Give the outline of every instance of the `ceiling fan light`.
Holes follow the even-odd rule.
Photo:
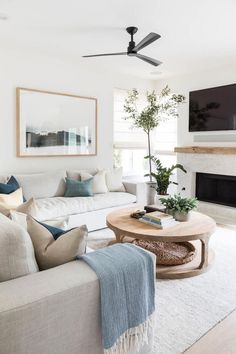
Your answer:
[[[161,37],[159,34],[152,32],[150,33],[144,38],[136,45],[133,39],[133,35],[137,32],[138,28],[136,27],[127,27],[126,30],[131,36],[131,40],[127,49],[127,52],[115,53],[94,54],[90,55],[84,55],[83,58],[94,57],[114,56],[121,55],[127,55],[129,56],[138,58],[154,66],[157,66],[161,64],[161,62],[157,60],[144,55],[139,54],[138,52],[142,49],[149,45]]]

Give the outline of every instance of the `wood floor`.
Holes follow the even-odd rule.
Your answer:
[[[221,322],[212,329],[198,341],[190,348],[183,354],[236,354],[236,310],[233,312]]]
[[[213,328],[186,351],[185,350],[184,354],[236,354],[236,309],[228,316],[222,321]],[[218,226],[227,228],[232,230],[236,230],[236,225],[218,225]]]

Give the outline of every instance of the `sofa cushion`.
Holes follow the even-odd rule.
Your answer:
[[[93,196],[93,177],[90,178],[84,181],[77,181],[73,179],[67,178],[66,179],[66,186],[65,197],[86,197]]]
[[[81,172],[80,175],[81,181],[84,181],[90,178],[93,178],[93,192],[94,194],[101,193],[107,193],[108,191],[108,189],[106,183],[106,172],[107,171],[103,170],[98,172],[94,175],[92,175],[86,172]]]
[[[59,197],[51,198],[39,199],[35,201],[37,208],[37,220],[43,221],[60,217],[92,211],[102,209],[130,204],[136,202],[136,196],[132,194],[121,192],[110,192],[103,194],[96,194],[92,197],[77,197],[71,198]]]
[[[5,281],[39,271],[35,258],[33,246],[29,234],[23,228],[6,217],[0,213],[0,282]]]
[[[122,182],[123,169],[122,167],[120,168],[115,169],[111,170],[108,170],[106,174],[106,183],[109,191],[112,192],[124,192],[125,190],[125,188]]]
[[[57,266],[71,261],[75,259],[76,257],[85,253],[88,232],[87,231],[87,227],[84,225],[80,227],[70,230],[59,237],[55,240],[51,232],[44,226],[31,217],[27,216],[28,231],[32,240],[34,247],[37,261],[40,269],[43,270]]]
[[[35,198],[47,198],[57,196],[63,196],[65,192],[65,181],[64,179],[66,175],[66,171],[62,170],[57,171],[43,173],[31,174],[14,175],[14,176],[23,190],[23,193],[26,199]]]

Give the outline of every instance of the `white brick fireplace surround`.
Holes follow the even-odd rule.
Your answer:
[[[232,155],[229,150],[222,151],[222,153],[217,152],[212,149],[211,152],[208,147],[205,154],[201,148],[201,153],[198,153],[196,148],[186,147],[184,148],[176,148],[178,163],[181,163],[187,171],[187,175],[180,171],[178,174],[179,191],[185,186],[185,191],[181,193],[187,196],[195,196],[196,178],[196,172],[217,174],[224,175],[236,176],[236,154],[232,153]],[[236,224],[236,208],[222,205],[204,202],[199,202],[198,210],[214,218],[218,223]]]

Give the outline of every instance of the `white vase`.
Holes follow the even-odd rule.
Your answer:
[[[156,205],[159,207],[163,207],[163,205],[160,200],[160,198],[168,199],[167,198],[169,197],[168,193],[167,195],[160,195],[156,193],[154,199],[155,206]]]
[[[151,205],[155,204],[156,187],[157,186],[156,182],[149,182],[151,181],[147,182],[147,205]]]

